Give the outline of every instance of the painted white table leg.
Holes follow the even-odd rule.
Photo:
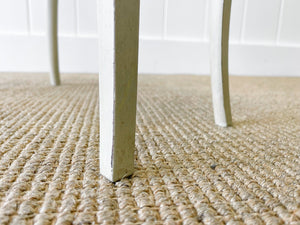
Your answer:
[[[59,65],[58,58],[58,45],[57,30],[58,4],[58,0],[48,0],[48,29],[47,33],[48,41],[48,48],[49,60],[50,80],[52,85],[60,85]]]
[[[231,4],[231,0],[211,0],[211,31],[211,79],[212,87],[213,103],[215,122],[217,125],[226,127],[232,124],[230,101],[229,89],[228,74],[228,48],[229,30],[230,18]]]
[[[133,173],[134,165],[135,134],[136,116],[137,78],[138,47],[139,25],[139,0],[98,0],[99,42],[99,56],[100,60],[99,77],[100,105],[100,173],[111,181],[116,181]]]

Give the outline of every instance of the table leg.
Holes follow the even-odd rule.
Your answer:
[[[139,23],[139,0],[98,0],[99,42],[99,56],[100,60],[99,71],[100,111],[100,173],[113,182],[132,174],[134,169],[135,132],[136,120],[137,77],[138,59]]]
[[[212,87],[213,103],[215,122],[217,125],[226,127],[232,124],[231,110],[230,103],[229,87],[228,76],[228,50],[229,28],[230,20],[231,4],[231,0],[211,0],[211,32],[211,79]]]
[[[48,39],[48,49],[50,69],[50,81],[52,85],[57,86],[55,85],[60,85],[59,64],[58,57],[58,43],[57,30],[58,4],[58,0],[48,0],[48,29],[47,33]]]

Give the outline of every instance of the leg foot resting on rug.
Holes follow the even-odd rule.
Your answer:
[[[232,124],[230,101],[229,91],[228,72],[228,48],[229,28],[230,18],[231,4],[231,0],[212,0],[211,3],[212,4],[211,11],[211,39],[210,37],[211,45],[211,79],[212,87],[213,103],[215,122],[217,125],[226,127]]]
[[[48,40],[48,47],[50,74],[50,81],[52,85],[57,86],[55,85],[60,85],[59,64],[58,59],[58,45],[57,30],[58,4],[58,0],[48,0],[48,34],[47,32]]]
[[[137,81],[138,46],[139,24],[139,0],[98,0],[99,34],[99,50],[100,62],[99,79],[100,101],[100,173],[111,181],[116,181],[133,173],[134,161],[135,137],[136,113]]]

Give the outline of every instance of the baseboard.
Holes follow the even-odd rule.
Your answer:
[[[140,42],[139,65],[139,73],[172,74],[209,74],[209,43],[205,41],[159,40],[148,38],[141,38]],[[232,43],[230,46],[230,74],[241,75],[288,76],[300,76],[300,50],[299,46],[282,46]],[[42,36],[12,35],[0,35],[0,71],[19,72],[44,72],[48,70],[47,51],[46,39]],[[97,37],[61,37],[59,41],[60,45],[60,66],[62,72],[97,73],[98,69]]]
[[[25,72],[43,72],[48,71],[48,59],[46,38],[42,36],[38,36],[14,35],[15,36],[2,35],[0,38],[0,71]],[[79,72],[94,73],[98,71],[98,63],[97,40],[96,38],[92,38],[86,37],[82,38],[66,37],[59,38],[59,53],[60,67],[62,72]]]

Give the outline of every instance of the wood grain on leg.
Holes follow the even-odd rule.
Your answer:
[[[55,85],[60,85],[59,64],[58,57],[58,40],[57,35],[58,5],[58,0],[48,0],[48,29],[47,33],[48,39],[48,49],[50,69],[50,81],[52,85],[57,86]]]
[[[231,4],[231,0],[211,0],[211,39],[211,79],[212,85],[213,105],[214,111],[215,123],[220,126],[230,126],[232,123],[230,101],[229,89],[228,74],[228,48],[229,30],[230,18]]]
[[[139,15],[139,0],[98,0],[99,39],[99,53],[100,63],[99,68],[100,114],[100,173],[111,181],[116,181],[133,173],[134,165],[135,134],[136,118],[137,77],[138,55]]]

